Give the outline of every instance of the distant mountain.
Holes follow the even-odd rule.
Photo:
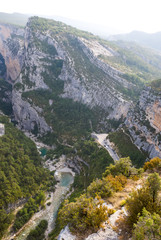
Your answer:
[[[32,15],[23,14],[19,13],[15,13],[9,14],[11,13],[6,13],[0,12],[0,22],[13,24],[21,26],[25,26],[28,20],[28,18]]]
[[[72,19],[60,16],[54,15],[49,16],[45,15],[30,14],[12,13],[6,13],[0,12],[0,22],[13,24],[21,26],[25,26],[29,18],[29,17],[33,16],[37,15],[35,16],[43,17],[48,19],[52,19],[56,21],[60,21],[64,23],[72,26],[85,31],[92,32],[92,33],[100,36],[105,37],[109,36],[111,34],[115,34],[120,32],[118,31],[120,30],[109,27],[108,27],[104,25],[96,24],[83,21],[75,20],[77,19]]]
[[[77,28],[81,30],[87,31],[99,36],[105,38],[110,35],[113,34],[119,34],[120,32],[119,30],[109,26],[105,26],[105,24],[97,24],[74,19],[64,17],[55,15],[49,16],[43,15],[45,16],[40,16],[48,19],[52,19],[56,21],[60,21],[66,24]]]
[[[110,36],[108,39],[111,40],[115,40],[132,41],[137,42],[139,44],[155,49],[161,51],[161,32],[153,33],[152,34],[139,31],[133,31],[133,32],[126,34],[122,34]]]

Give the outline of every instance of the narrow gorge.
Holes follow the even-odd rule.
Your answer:
[[[1,143],[0,180],[2,199],[0,199],[0,222],[8,224],[2,224],[0,238],[4,240],[30,240],[29,235],[41,231],[39,225],[42,220],[47,220],[41,239],[53,240],[57,239],[116,240],[123,233],[116,231],[117,219],[128,217],[125,201],[129,196],[133,188],[142,190],[151,170],[160,173],[161,146],[161,80],[160,53],[135,44],[118,41],[108,41],[92,34],[53,20],[37,17],[30,17],[25,27],[0,22],[0,122],[5,128],[4,134],[0,138]],[[23,202],[20,206],[16,205],[19,200]],[[149,160],[154,161],[151,167]],[[132,236],[130,231],[127,240]],[[157,214],[161,210],[156,210]],[[34,230],[36,226],[39,230]],[[66,221],[68,217],[70,221]]]

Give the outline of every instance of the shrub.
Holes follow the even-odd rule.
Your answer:
[[[125,185],[127,181],[125,176],[122,175],[114,177],[112,175],[108,175],[108,176],[102,179],[97,179],[91,183],[87,189],[87,195],[92,197],[96,197],[97,195],[101,197],[101,198],[105,198],[109,197],[114,193],[112,192],[121,191],[122,189]]]
[[[153,173],[151,174],[150,174],[148,178],[146,184],[147,182],[147,186],[150,194],[152,198],[152,201],[154,204],[157,199],[159,192],[159,191],[161,188],[161,180],[158,173]]]
[[[124,187],[127,182],[127,178],[125,176],[121,175],[113,177],[112,175],[108,175],[107,177],[103,178],[108,184],[108,182],[110,183],[113,190],[114,191],[121,191],[123,187]]]
[[[96,197],[97,195],[101,197],[101,198],[105,198],[111,196],[113,192],[112,185],[111,183],[104,178],[103,180],[99,179],[97,179],[91,183],[89,187],[87,189],[87,194],[92,197]]]
[[[158,197],[159,191],[161,187],[161,183],[159,175],[156,173],[152,173],[154,174],[150,174],[145,184],[142,188],[132,192],[131,197],[129,197],[126,201],[126,207],[128,212],[127,221],[127,225],[129,225],[132,229],[133,224],[137,222],[138,220],[139,215],[137,214],[142,214],[143,207],[144,208],[145,208],[151,213],[155,212],[161,214],[161,204]]]
[[[133,191],[131,195],[126,201],[126,208],[128,212],[128,215],[126,220],[126,224],[132,229],[134,222],[135,224],[138,220],[138,214],[141,213],[144,207],[149,210],[152,211],[152,204],[150,195],[146,188],[145,187],[143,188],[136,190],[138,191]]]
[[[126,200],[125,199],[120,202],[120,206],[122,207],[126,204]]]
[[[152,159],[144,164],[144,169],[145,171],[148,170],[152,171],[157,170],[161,170],[161,159],[158,157],[156,157]]]
[[[151,239],[160,240],[161,238],[161,217],[157,214],[156,213],[152,214],[149,212],[144,208],[142,212],[142,216],[140,216],[136,224],[134,224],[134,228],[133,233],[132,240],[140,240]]]
[[[109,208],[108,211],[108,217],[109,217],[117,211],[112,208]]]
[[[103,201],[98,198],[96,199],[91,198],[84,196],[86,195],[82,195],[78,198],[77,198],[76,202],[71,202],[70,204],[68,200],[66,200],[63,207],[59,212],[59,221],[62,226],[63,227],[68,224],[71,231],[76,232],[80,232],[84,231],[89,230],[92,232],[94,232],[98,230],[103,222],[107,220],[107,207],[103,205]]]
[[[122,175],[127,176],[125,177],[130,177],[131,175],[135,175],[139,172],[138,171],[136,168],[132,167],[132,163],[129,157],[125,157],[127,158],[120,158],[120,160],[119,160],[114,164],[116,165],[110,164],[111,165],[106,168],[105,174],[104,172],[103,176],[108,176],[106,175],[112,174],[113,176]]]

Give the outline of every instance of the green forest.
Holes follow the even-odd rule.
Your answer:
[[[8,117],[0,116],[0,122],[5,124],[5,135],[0,138],[0,201],[0,238],[3,234],[12,220],[12,213],[7,214],[6,210],[8,207],[8,203],[12,204],[21,199],[28,198],[35,195],[39,190],[47,190],[51,186],[54,179],[47,170],[42,167],[41,159],[37,151],[35,144],[20,131],[16,128],[9,121]]]
[[[145,161],[145,160],[147,157],[147,155],[136,147],[134,143],[132,141],[130,137],[126,131],[126,130],[121,129],[115,132],[110,133],[108,137],[109,137],[109,140],[115,144],[116,150],[117,151],[119,156],[122,157],[130,157],[130,158],[132,161],[133,165],[134,165],[137,167],[141,167]]]

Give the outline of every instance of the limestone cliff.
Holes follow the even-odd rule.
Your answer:
[[[6,66],[6,80],[14,83],[12,94],[13,114],[20,128],[29,131],[35,131],[42,134],[54,130],[46,110],[50,107],[50,112],[54,113],[53,105],[56,96],[65,99],[70,99],[75,102],[79,102],[87,106],[91,109],[96,109],[104,112],[104,122],[108,119],[119,119],[123,116],[126,117],[128,110],[131,105],[130,93],[135,91],[136,87],[133,83],[126,80],[122,72],[114,68],[98,57],[103,55],[110,57],[119,55],[116,51],[104,44],[96,37],[88,33],[80,31],[62,23],[36,17],[32,17],[28,22],[25,29],[5,24],[1,24],[0,31],[0,52],[4,59]],[[45,101],[38,100],[37,93],[41,90],[45,91],[47,97]]]
[[[161,137],[160,133],[161,129],[161,95],[150,87],[146,87],[142,92],[140,99],[138,103],[135,107],[135,108],[130,111],[129,111],[126,122],[125,122],[132,137],[135,144],[141,149],[146,152],[148,152],[150,158],[157,156],[161,157]]]
[[[23,61],[23,50],[24,42],[23,38],[24,34],[24,29],[13,25],[5,24],[0,24],[0,52],[2,55],[5,61],[7,71],[6,74],[6,80],[11,81],[12,81],[16,80],[21,70],[22,65]]]
[[[20,127],[29,131],[34,127],[30,126],[38,127],[39,131],[43,133],[51,130],[50,124],[47,124],[44,118],[43,112],[44,112],[43,106],[36,107],[36,103],[29,98],[23,98],[24,93],[34,91],[38,89],[45,89],[50,92],[52,87],[51,86],[56,80],[58,84],[63,81],[63,88],[59,95],[63,98],[68,98],[86,105],[92,108],[98,107],[106,112],[109,118],[119,119],[122,115],[126,116],[130,103],[124,95],[122,91],[122,87],[128,90],[136,87],[133,84],[129,83],[121,77],[121,72],[116,70],[97,58],[92,52],[94,47],[92,45],[91,49],[86,43],[85,37],[79,37],[78,34],[72,34],[70,29],[66,29],[66,25],[47,20],[43,20],[35,17],[30,19],[25,29],[24,38],[24,47],[23,52],[24,56],[20,73],[14,85],[13,96],[13,109],[15,117]],[[106,49],[98,43],[97,48],[100,47],[100,51],[104,51]],[[41,26],[40,21],[43,21],[45,27]],[[107,54],[108,50],[107,48],[104,54]],[[53,101],[50,99],[49,104]]]

